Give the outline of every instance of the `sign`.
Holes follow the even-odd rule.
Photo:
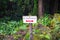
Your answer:
[[[37,23],[37,16],[23,16],[23,23]]]

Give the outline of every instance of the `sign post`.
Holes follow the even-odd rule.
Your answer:
[[[32,27],[32,23],[36,23],[37,21],[37,16],[23,16],[23,23],[29,23],[29,27],[30,33],[30,40],[33,40],[33,32]]]
[[[33,34],[32,27],[32,23],[29,23],[30,31],[30,40],[33,40]]]

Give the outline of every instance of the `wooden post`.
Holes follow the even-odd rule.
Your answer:
[[[32,28],[32,23],[29,23],[30,33],[30,40],[33,40]]]

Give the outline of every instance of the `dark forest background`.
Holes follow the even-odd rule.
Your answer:
[[[34,15],[41,16],[43,14],[49,14],[60,13],[60,0],[40,0],[42,1],[36,0],[0,0],[0,18],[5,17],[10,17],[10,18],[15,20],[16,18],[18,20],[19,19],[24,15],[30,15],[28,14]],[[42,8],[39,8],[39,4],[40,6]],[[39,15],[40,13],[41,15]],[[39,10],[39,11],[38,12],[38,10]]]

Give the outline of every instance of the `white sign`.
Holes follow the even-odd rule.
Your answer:
[[[37,23],[37,16],[23,16],[23,23]]]

